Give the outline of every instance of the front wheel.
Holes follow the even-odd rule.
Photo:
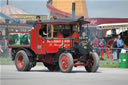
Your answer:
[[[61,71],[64,72],[71,72],[72,71],[73,63],[73,58],[71,54],[72,53],[62,53],[59,57],[59,66]]]
[[[88,58],[87,56],[87,61],[88,65],[86,66],[85,67],[86,71],[89,72],[96,72],[99,66],[99,58],[96,52],[90,52]]]
[[[32,66],[30,64],[30,60],[25,51],[21,50],[17,52],[15,59],[15,64],[18,71],[29,71],[30,70]]]

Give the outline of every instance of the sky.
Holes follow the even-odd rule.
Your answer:
[[[128,18],[128,0],[86,0],[87,4],[88,12],[89,17],[92,18],[103,18],[101,17],[108,18]],[[11,5],[23,10],[31,14],[40,15],[49,15],[50,11],[48,10],[46,6],[47,0],[9,0],[9,5]],[[0,0],[0,6],[2,6],[6,4],[6,0]]]

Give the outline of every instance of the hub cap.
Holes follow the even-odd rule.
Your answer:
[[[19,54],[18,53],[17,60],[17,65],[20,69],[21,68],[24,66],[24,60],[23,55]]]
[[[62,56],[61,59],[61,65],[64,70],[66,70],[68,68],[69,62],[67,56]]]

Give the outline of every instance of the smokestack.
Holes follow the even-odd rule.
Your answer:
[[[8,6],[8,0],[7,0],[6,4],[7,3]]]
[[[76,18],[75,17],[75,2],[73,2],[72,5],[72,19]]]

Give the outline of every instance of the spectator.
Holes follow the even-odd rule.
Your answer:
[[[117,49],[118,47],[117,56],[118,60],[119,58],[119,53],[121,52],[121,48],[123,48],[123,40],[122,40],[120,35],[118,35],[117,42]]]
[[[94,49],[99,55],[98,46],[99,48],[99,39],[95,36],[93,41]]]
[[[103,50],[104,46],[103,38],[100,42],[99,46],[101,47],[101,56],[100,60],[104,60],[103,55],[104,57],[104,48]]]
[[[117,38],[115,38],[113,44],[113,60],[117,60],[117,48],[116,50],[117,46]]]
[[[104,52],[105,54],[106,43],[107,42],[103,39],[102,38],[104,45]]]
[[[2,45],[0,41],[0,56],[3,52]]]

